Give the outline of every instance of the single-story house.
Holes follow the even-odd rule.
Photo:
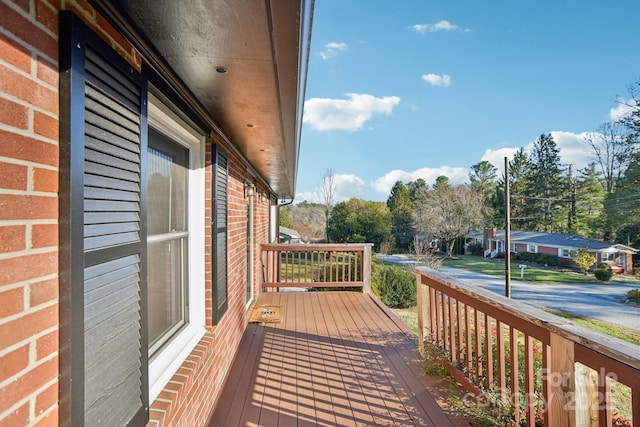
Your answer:
[[[218,400],[255,302],[262,291],[260,245],[278,242],[279,205],[294,199],[314,0],[126,0],[0,0],[0,426],[126,426],[204,426]]]
[[[596,265],[600,263],[607,263],[611,265],[614,272],[630,272],[633,267],[632,257],[638,250],[626,245],[595,240],[570,234],[520,231],[512,230],[510,236],[510,252],[515,253],[527,252],[532,253],[541,253],[569,259],[579,250],[586,249],[596,257]],[[501,253],[505,252],[505,230],[498,230],[494,228],[487,228],[481,232],[473,232],[465,235],[467,245],[473,243],[482,244],[485,257],[494,257]]]
[[[283,226],[279,226],[279,243],[301,243],[301,238],[299,232],[294,229],[288,228]]]

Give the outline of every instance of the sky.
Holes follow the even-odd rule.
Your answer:
[[[431,185],[439,175],[446,175],[454,185],[466,183],[472,166],[486,159],[503,172],[505,159],[521,148],[528,152],[539,135],[551,133],[559,149],[562,164],[571,164],[574,171],[584,168],[594,159],[584,137],[597,131],[599,126],[622,115],[629,96],[629,86],[640,81],[640,1],[636,0],[315,0],[296,188],[295,202],[321,202],[322,177],[331,173],[335,180],[336,203],[353,197],[385,202],[395,181],[409,182],[421,178]]]

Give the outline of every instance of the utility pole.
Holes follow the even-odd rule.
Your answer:
[[[508,159],[506,156],[504,159],[505,166],[504,179],[505,203],[505,296],[509,298],[511,297],[511,282],[510,284],[511,266],[510,241],[511,222],[510,213],[510,197],[509,180]]]

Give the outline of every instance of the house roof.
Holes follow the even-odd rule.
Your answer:
[[[571,234],[535,232],[512,230],[510,237],[512,243],[532,244],[543,246],[565,248],[573,248],[578,249],[587,248],[591,250],[605,252],[618,252],[637,253],[638,251],[632,247],[620,244],[595,240]],[[492,240],[504,241],[505,237],[505,230],[497,230],[496,235]],[[475,232],[467,234],[467,237],[474,238],[479,240],[483,240],[483,232]]]
[[[279,226],[279,236],[280,238],[291,239],[300,239],[300,235],[296,230],[289,228],[281,226]]]
[[[249,163],[251,173],[265,184],[280,198],[293,198],[295,191],[311,29],[314,0],[271,1],[267,0],[207,0],[94,0],[99,11],[120,27],[146,60],[146,64],[161,76],[160,81],[151,83],[168,85],[181,96],[189,109],[205,120],[203,131],[220,133],[234,151]]]

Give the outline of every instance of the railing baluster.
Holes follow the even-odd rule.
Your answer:
[[[467,376],[473,379],[473,350],[471,318],[471,309],[469,305],[465,303],[465,323],[466,345],[466,358]]]
[[[524,373],[525,379],[525,411],[526,421],[528,426],[535,426],[535,407],[534,384],[534,360],[533,356],[534,350],[534,341],[532,337],[525,333],[525,343],[524,347],[525,359]]]
[[[493,323],[491,317],[485,313],[485,346],[486,368],[486,385],[488,390],[493,390],[493,371],[494,373],[493,364],[493,329],[492,325]]]
[[[498,386],[501,400],[503,403],[507,403],[506,376],[505,349],[505,335],[504,326],[503,322],[496,320],[497,336],[497,362]]]
[[[514,416],[514,420],[517,426],[520,422],[519,399],[520,394],[519,383],[519,331],[512,326],[510,326],[510,363],[511,385],[511,401],[513,405],[515,405]]]
[[[476,381],[480,382],[483,374],[482,359],[483,361],[482,346],[482,341],[481,336],[482,332],[481,319],[482,312],[481,314],[477,309],[474,309],[474,318],[475,340],[475,345],[476,353],[475,357],[476,363],[475,362]]]

